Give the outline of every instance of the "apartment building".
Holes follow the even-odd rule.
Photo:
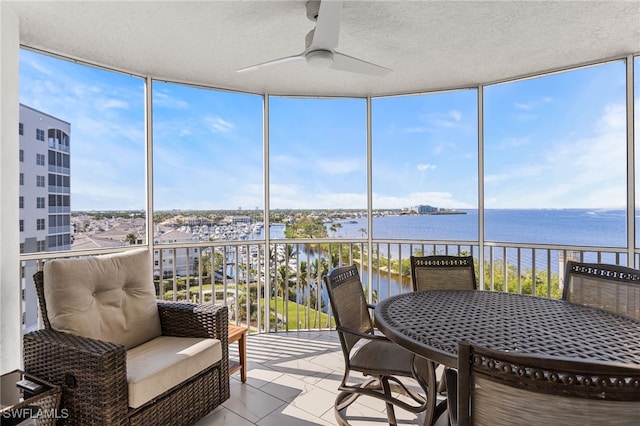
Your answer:
[[[70,123],[25,105],[20,104],[19,116],[19,208],[20,252],[24,253],[69,250],[71,246],[70,165]],[[23,318],[23,326],[26,331],[37,327],[37,298],[31,277],[37,269],[36,262],[26,262],[22,270]]]

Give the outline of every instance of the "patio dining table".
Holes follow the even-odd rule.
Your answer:
[[[437,290],[406,293],[388,298],[377,304],[374,313],[377,328],[391,340],[420,356],[451,368],[458,368],[457,352],[459,340],[468,340],[476,344],[496,350],[568,357],[634,364],[640,364],[640,321],[595,308],[552,299],[509,293],[469,290],[441,291]],[[428,412],[424,423],[431,423],[433,414]],[[435,381],[435,375],[429,375],[428,380]]]

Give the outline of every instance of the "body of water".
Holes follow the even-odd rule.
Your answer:
[[[578,245],[616,247],[626,247],[626,212],[621,210],[563,209],[490,209],[485,211],[485,241],[564,245]],[[373,218],[373,238],[379,239],[476,241],[478,237],[478,210],[465,210],[465,214],[388,216]],[[342,238],[363,238],[362,228],[367,229],[367,218],[339,222],[343,226],[335,232],[330,232],[330,236]]]

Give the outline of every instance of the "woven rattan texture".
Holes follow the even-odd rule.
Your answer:
[[[498,350],[581,358],[592,358],[596,360],[640,364],[640,322],[597,309],[562,301],[515,294],[479,291],[430,291],[409,293],[386,299],[376,306],[376,325],[392,340],[421,355],[451,367],[457,368],[457,349],[459,340],[468,340],[478,345]]]
[[[46,313],[46,307],[44,293],[44,284],[43,271],[37,271],[33,276],[33,278],[37,294],[41,316],[45,329],[50,329],[51,327],[50,322]]]
[[[39,383],[48,387],[48,390],[42,392],[34,396],[28,397],[22,401],[9,407],[0,406],[0,424],[8,423],[15,424],[12,420],[18,420],[12,417],[11,411],[20,416],[20,409],[32,409],[32,417],[20,423],[25,425],[52,426],[56,425],[56,416],[63,417],[63,413],[59,410],[59,406],[61,397],[61,388],[36,377],[25,375],[25,378]]]
[[[25,371],[55,384],[61,385],[63,389],[62,407],[68,409],[70,416],[66,424],[83,425],[126,425],[141,424],[184,425],[191,424],[229,398],[228,349],[228,312],[226,306],[157,302],[164,334],[184,336],[219,338],[222,344],[222,360],[198,376],[182,384],[136,410],[129,410],[126,374],[126,350],[123,346],[45,329],[24,335]],[[148,419],[161,419],[156,422]]]

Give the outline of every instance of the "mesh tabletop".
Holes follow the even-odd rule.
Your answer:
[[[420,355],[457,369],[457,349],[459,340],[468,340],[476,344],[497,350],[591,359],[636,364],[640,364],[640,322],[632,319],[597,309],[563,301],[508,293],[477,291],[424,291],[404,294],[386,299],[378,304],[375,310],[376,326],[391,340]]]

